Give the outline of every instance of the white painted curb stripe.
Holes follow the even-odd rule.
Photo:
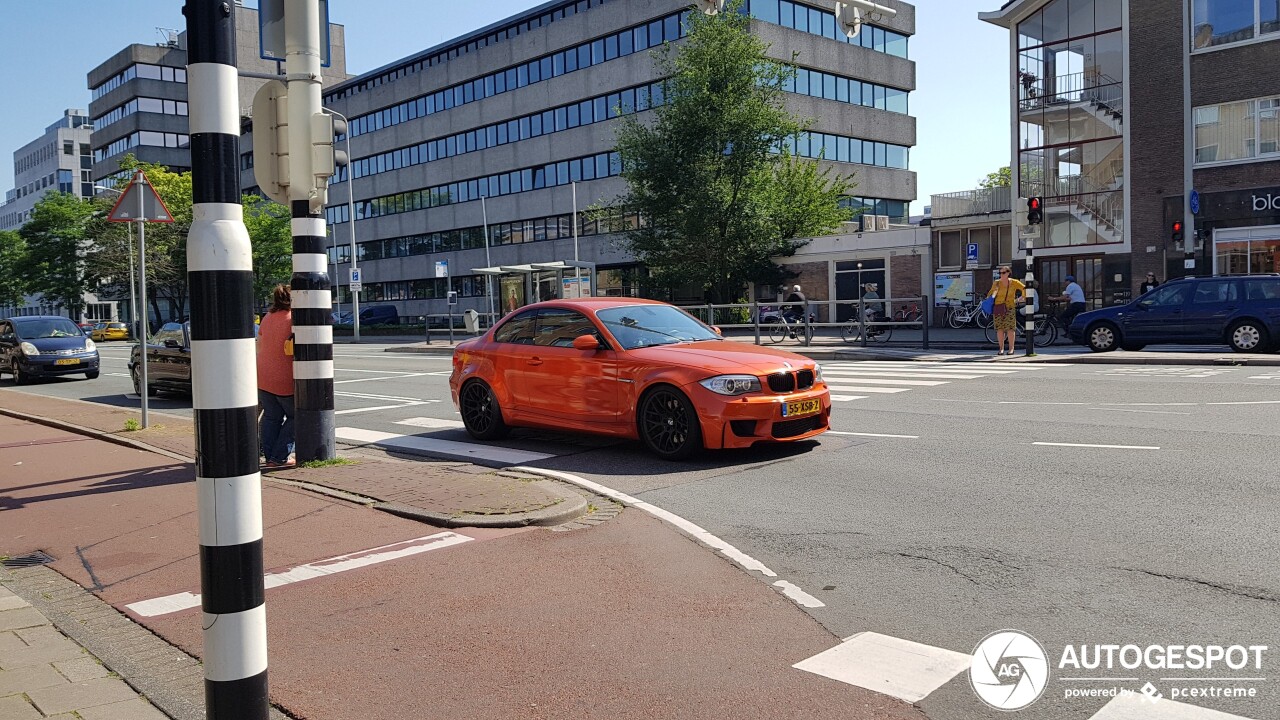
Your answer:
[[[1098,712],[1089,720],[1248,720],[1241,716],[1166,699],[1158,699],[1154,704],[1144,696],[1136,693],[1129,695],[1120,695],[1112,699]]]
[[[1093,448],[1114,449],[1153,450],[1160,450],[1160,446],[1137,446],[1117,445],[1095,444],[1062,443],[1052,442],[1033,442],[1032,445],[1063,447]]]
[[[345,427],[338,427],[335,432],[337,439],[373,444],[383,447],[407,449],[472,460],[484,460],[505,464],[535,462],[555,457],[555,455],[456,441],[396,434]]]
[[[197,478],[199,526],[199,544],[206,547],[238,545],[259,540],[263,537],[260,484],[262,479],[258,472],[243,476],[219,478]]]
[[[254,676],[266,670],[268,665],[266,643],[262,641],[266,636],[266,609],[264,604],[255,608],[237,613],[216,614],[203,613],[204,640],[205,644],[203,655],[206,681],[231,681]]]
[[[415,417],[396,422],[396,424],[410,426],[439,429],[453,429],[465,427],[464,423],[456,420],[425,417]]]
[[[806,593],[797,586],[784,580],[780,580],[773,583],[773,586],[779,588],[783,594],[798,604],[804,607],[811,608],[825,607],[824,603],[810,595]]]
[[[474,538],[448,531],[339,556],[303,565],[278,573],[268,573],[263,577],[267,589],[325,576],[468,542]],[[143,617],[152,617],[200,606],[201,595],[183,592],[159,598],[128,604],[126,608]],[[224,619],[228,615],[215,616]]]
[[[920,701],[969,667],[972,661],[971,655],[866,631],[850,638],[839,645],[793,665],[798,669],[913,703]]]
[[[581,486],[600,494],[649,513],[683,530],[704,544],[717,550],[748,570],[754,570],[768,577],[777,577],[776,573],[755,559],[697,525],[679,516],[633,497],[573,474],[557,471],[523,466],[512,468],[520,471],[545,475]]]
[[[844,395],[834,394],[830,396],[832,401],[842,402],[859,400],[868,397],[861,395]]]

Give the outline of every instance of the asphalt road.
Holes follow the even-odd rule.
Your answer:
[[[1264,656],[1261,670],[1170,671],[1143,668],[1075,671],[1056,667],[1065,645],[1181,644],[1263,645],[1280,654],[1280,565],[1278,486],[1273,460],[1280,406],[1280,369],[1093,365],[1032,367],[991,364],[833,363],[824,365],[836,396],[832,433],[815,442],[714,454],[683,465],[654,461],[637,444],[519,431],[498,448],[517,451],[518,462],[469,441],[447,396],[448,359],[444,357],[382,353],[383,345],[335,347],[339,439],[416,444],[419,450],[459,454],[490,464],[523,464],[572,473],[678,514],[733,544],[825,604],[808,612],[840,638],[868,631],[968,655],[987,634],[1010,627],[1032,635],[1044,646],[1054,670],[1046,691],[1020,718],[1090,718],[1107,700],[1063,697],[1070,688],[1138,688],[1149,680],[1166,698],[1184,685],[1255,688],[1252,699],[1190,699],[1192,704],[1254,719],[1280,717],[1274,658]],[[104,376],[93,382],[66,380],[37,385],[26,391],[132,406],[124,345],[103,344]],[[963,671],[919,702],[933,718],[1004,718],[978,701]],[[189,414],[190,399],[164,397],[151,404],[160,413]],[[875,666],[875,656],[850,661]],[[1124,676],[1123,682],[1084,679]]]

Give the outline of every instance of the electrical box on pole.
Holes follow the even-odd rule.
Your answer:
[[[253,103],[254,142],[253,151],[255,179],[264,194],[273,201],[288,206],[289,202],[288,190],[290,177],[288,146],[287,86],[279,80],[266,81],[256,94]]]

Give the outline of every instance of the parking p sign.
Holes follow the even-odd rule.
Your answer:
[[[350,290],[353,292],[359,292],[362,288],[362,274],[360,268],[351,268],[349,271],[349,280]]]
[[[968,243],[966,256],[968,262],[976,262],[978,259],[978,243]]]

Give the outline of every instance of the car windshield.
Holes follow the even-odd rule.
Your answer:
[[[598,311],[597,316],[624,349],[628,349],[693,341],[722,339],[714,331],[688,314],[672,306],[662,305],[632,305]]]
[[[17,334],[24,339],[33,339],[83,336],[82,330],[68,319],[62,318],[48,318],[44,319],[21,320],[15,323]]]

